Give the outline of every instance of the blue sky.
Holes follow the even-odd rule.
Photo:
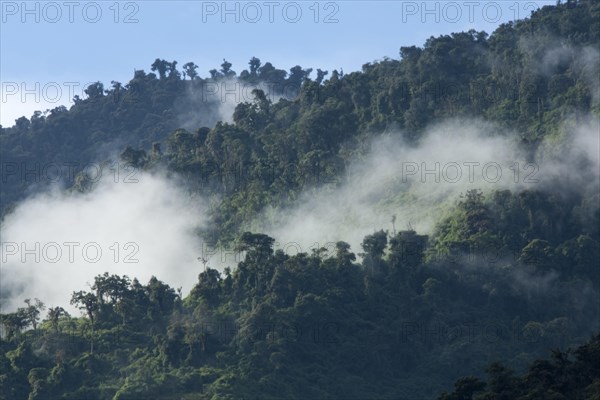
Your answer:
[[[400,46],[422,45],[428,37],[471,29],[482,30],[490,33],[501,23],[529,16],[531,10],[556,1],[438,1],[246,1],[236,2],[208,1],[62,1],[51,2],[0,1],[1,20],[0,37],[0,76],[1,86],[0,124],[10,127],[18,117],[62,105],[70,106],[73,94],[82,95],[85,85],[98,80],[109,86],[111,79],[126,83],[132,77],[134,69],[149,69],[155,58],[179,61],[179,67],[189,61],[196,63],[201,76],[207,76],[210,69],[218,68],[225,57],[238,73],[247,68],[248,61],[253,55],[286,70],[296,65],[331,70],[340,68],[347,72],[359,70],[364,63],[388,57],[397,59]]]

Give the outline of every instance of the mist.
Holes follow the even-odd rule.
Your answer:
[[[367,155],[350,163],[347,179],[338,186],[329,185],[303,193],[297,206],[283,210],[268,209],[254,220],[252,228],[269,234],[277,239],[277,246],[289,253],[306,252],[322,246],[333,252],[335,242],[342,240],[348,242],[356,253],[362,251],[360,244],[365,236],[381,229],[394,230],[413,229],[422,234],[432,234],[436,223],[468,190],[479,189],[486,193],[496,190],[520,191],[525,190],[559,191],[565,194],[578,193],[584,195],[597,192],[599,187],[599,126],[597,118],[589,118],[576,124],[564,123],[561,135],[543,143],[534,154],[525,152],[516,140],[521,136],[480,120],[452,120],[430,127],[416,146],[403,141],[403,131],[383,135],[372,141]],[[395,226],[391,221],[395,215]]]
[[[296,207],[281,209],[268,208],[250,224],[253,231],[266,233],[276,239],[275,248],[293,254],[321,247],[333,252],[335,242],[342,240],[350,243],[354,252],[362,251],[360,244],[365,236],[379,229],[392,230],[414,229],[421,234],[431,234],[437,221],[469,189],[521,191],[526,189],[584,194],[598,192],[599,183],[599,126],[597,118],[589,118],[582,122],[564,124],[559,135],[543,143],[534,155],[524,152],[516,140],[519,136],[480,120],[453,120],[430,127],[417,144],[407,144],[401,131],[379,136],[370,143],[368,153],[351,161],[342,183],[305,191]],[[113,179],[112,175],[104,176],[90,193],[65,192],[58,188],[37,194],[20,203],[2,222],[2,258],[0,291],[3,309],[12,310],[22,305],[25,298],[39,298],[48,305],[68,306],[71,291],[88,290],[94,276],[105,272],[136,277],[144,284],[153,275],[188,294],[203,267],[197,259],[208,251],[198,232],[206,223],[206,202],[198,195],[191,195],[175,176],[167,177],[160,173],[138,173],[134,182]],[[210,266],[221,270],[226,266],[235,266],[242,256],[225,252],[226,257],[211,249]],[[395,225],[390,221],[396,215]]]
[[[432,234],[438,221],[468,190],[478,189],[486,193],[496,190],[538,190],[586,195],[597,193],[600,187],[600,125],[596,116],[566,118],[557,135],[548,135],[535,152],[527,152],[519,142],[520,135],[479,119],[453,119],[429,127],[416,144],[406,141],[407,132],[397,131],[380,135],[368,143],[368,152],[349,161],[348,171],[337,171],[341,184],[327,184],[304,192],[295,206],[284,209],[267,208],[246,225],[249,230],[266,233],[276,239],[275,248],[294,254],[325,246],[332,255],[336,241],[347,241],[355,253],[362,252],[360,244],[365,236],[381,229],[390,231],[412,229],[421,234]],[[102,179],[90,193],[66,193],[57,187],[31,196],[16,207],[2,222],[0,304],[3,309],[12,310],[22,305],[25,298],[39,298],[48,305],[68,306],[71,291],[88,289],[95,276],[106,272],[134,277],[145,283],[153,275],[185,293],[189,292],[203,267],[197,257],[207,255],[207,245],[197,233],[206,223],[206,203],[199,195],[191,196],[183,183],[159,173],[143,173],[135,184]],[[221,80],[212,87],[200,83],[183,99],[178,119],[182,127],[192,129],[202,126],[214,126],[218,121],[231,122],[234,110],[239,103],[253,101],[252,89],[262,89],[271,101],[294,97],[279,93],[267,83],[252,85],[233,78]],[[580,59],[583,72],[598,63],[598,51],[593,49],[574,50],[558,48],[548,50],[540,73],[548,73],[572,56]],[[210,248],[210,266],[219,270],[237,263],[242,256],[225,249],[219,253]],[[590,78],[590,85],[595,88],[599,80]]]
[[[261,81],[257,83],[251,83],[243,81],[234,76],[230,78],[222,78],[217,81],[200,82],[196,85],[190,85],[184,97],[176,102],[174,109],[178,110],[177,119],[179,126],[185,129],[192,130],[202,127],[213,127],[219,122],[233,123],[233,115],[237,105],[245,102],[252,103],[254,100],[253,89],[262,90],[270,101],[275,103],[284,98],[291,100],[297,96],[297,91],[286,87],[278,87],[271,82]]]
[[[58,189],[40,193],[20,203],[12,213],[6,216],[1,228],[2,244],[2,258],[0,290],[3,310],[12,310],[23,305],[23,299],[37,297],[49,306],[69,306],[71,291],[89,290],[95,276],[104,272],[138,278],[144,285],[153,275],[175,288],[181,287],[188,292],[197,279],[201,266],[197,259],[202,244],[195,231],[205,223],[205,212],[202,200],[189,195],[176,181],[159,174],[138,174],[133,182],[120,179],[116,183],[112,176],[104,176],[90,193],[67,193]]]
[[[558,38],[540,47],[536,43],[537,40],[548,40],[533,38],[528,40],[521,39],[520,44],[521,50],[528,53],[543,51],[542,62],[533,66],[535,73],[549,77],[562,71],[569,69],[571,74],[581,77],[588,87],[592,102],[592,106],[598,106],[600,99],[600,78],[597,73],[600,68],[600,53],[597,48],[589,46],[580,47],[574,46],[564,43]]]

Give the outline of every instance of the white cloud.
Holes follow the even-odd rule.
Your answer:
[[[153,274],[175,288],[181,286],[188,292],[196,281],[202,265],[196,260],[201,250],[201,240],[194,231],[205,222],[202,200],[192,197],[170,180],[160,175],[142,174],[137,183],[116,183],[110,179],[103,179],[92,192],[85,194],[67,194],[58,191],[39,194],[22,202],[2,223],[2,259],[0,291],[7,303],[2,306],[11,309],[22,305],[23,298],[38,297],[49,305],[68,305],[72,291],[87,289],[86,282],[93,283],[94,276],[105,272],[136,277],[144,284]],[[26,250],[33,250],[33,254],[27,254]],[[101,249],[101,255],[97,255],[97,249]]]

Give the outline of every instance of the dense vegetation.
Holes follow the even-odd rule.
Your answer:
[[[72,303],[83,310],[85,317],[73,318],[57,307],[50,308],[47,319],[33,329],[20,334],[18,330],[39,320],[41,307],[36,301],[2,318],[9,329],[7,340],[2,343],[4,398],[84,398],[89,399],[194,398],[393,398],[408,399],[431,398],[458,377],[498,360],[520,368],[548,349],[584,342],[598,325],[597,284],[584,277],[598,258],[580,266],[574,276],[566,273],[544,290],[519,287],[518,272],[524,268],[517,263],[476,270],[456,268],[450,262],[424,262],[427,237],[405,230],[392,237],[381,231],[365,237],[363,262],[358,265],[346,242],[338,242],[334,256],[326,257],[320,251],[292,256],[272,250],[274,240],[266,235],[245,233],[239,238],[238,249],[247,253],[243,262],[222,276],[210,267],[199,274],[197,286],[185,297],[154,277],[146,286],[127,277],[105,274],[96,277],[90,291],[73,292]],[[535,283],[534,270],[527,281]],[[592,290],[588,297],[577,295]]]
[[[573,354],[554,351],[551,361],[534,361],[552,350],[582,345],[600,330],[598,299],[600,287],[600,210],[598,193],[525,190],[467,191],[427,237],[410,229],[366,235],[359,251],[340,241],[334,249],[320,249],[291,256],[273,249],[274,238],[243,229],[263,208],[293,205],[302,192],[327,180],[341,182],[348,162],[368,151],[362,144],[386,131],[398,131],[409,142],[417,142],[428,125],[453,117],[479,117],[518,133],[522,148],[533,153],[539,144],[559,135],[565,121],[576,124],[600,112],[593,65],[582,64],[583,55],[600,44],[600,2],[572,1],[539,9],[528,19],[500,26],[492,35],[471,31],[431,38],[421,47],[401,47],[399,60],[388,59],[363,65],[363,71],[346,74],[318,70],[315,79],[299,65],[286,72],[254,58],[239,76],[226,61],[206,79],[200,78],[192,62],[177,71],[177,63],[156,59],[149,74],[139,70],[128,84],[91,85],[69,110],[63,107],[17,120],[15,126],[0,130],[0,155],[5,166],[76,162],[75,175],[66,184],[78,191],[94,190],[80,166],[107,158],[116,144],[121,148],[120,159],[148,172],[163,168],[184,177],[190,189],[214,196],[209,235],[221,242],[234,243],[246,258],[232,270],[203,269],[193,290],[186,296],[155,277],[146,284],[122,275],[98,275],[89,291],[74,291],[71,304],[82,310],[82,317],[70,315],[61,307],[50,307],[42,322],[43,302],[32,300],[15,312],[2,314],[3,336],[0,346],[0,399],[266,399],[271,398],[418,399],[435,398],[461,376],[470,376],[488,367],[488,379],[473,377],[458,380],[454,393],[441,395],[441,399],[600,399],[597,335]],[[231,123],[219,122],[220,97],[206,99],[207,88],[230,82],[260,85],[249,100],[236,106]],[[31,183],[15,174],[3,181],[0,206],[4,214],[27,194]],[[491,248],[513,256],[496,258],[485,252]],[[519,372],[532,365],[526,376],[518,377],[498,361]],[[548,53],[562,55],[548,61]]]
[[[549,360],[537,360],[531,365],[527,374],[521,377],[515,376],[513,371],[498,363],[491,364],[487,370],[488,378],[487,382],[471,376],[457,380],[454,393],[441,395],[438,400],[450,400],[473,399],[477,400],[492,399],[597,399],[600,392],[600,361],[600,337],[595,336],[587,343],[574,350],[563,352],[557,350],[553,352]]]

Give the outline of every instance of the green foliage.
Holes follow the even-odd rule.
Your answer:
[[[565,352],[554,350],[550,359],[543,359],[535,360],[529,367],[527,373],[520,377],[514,376],[512,371],[498,363],[494,363],[487,368],[488,377],[487,382],[472,377],[459,379],[455,385],[455,391],[450,394],[444,393],[437,399],[442,400],[449,400],[470,399],[474,400],[497,399],[596,399],[600,393],[598,387],[600,372],[600,365],[598,357],[600,353],[600,335],[595,335],[590,340],[573,351],[569,350]]]
[[[165,398],[342,398],[430,398],[479,365],[489,364],[487,384],[475,377],[458,380],[453,393],[442,395],[441,399],[471,399],[486,391],[507,399],[518,398],[528,385],[547,396],[565,392],[567,386],[551,387],[548,374],[563,374],[554,365],[535,364],[536,377],[521,378],[494,360],[500,359],[518,369],[550,349],[581,343],[586,336],[599,329],[595,300],[599,290],[583,268],[577,275],[565,274],[547,284],[544,277],[517,258],[503,267],[470,267],[468,263],[436,259],[427,262],[428,238],[411,230],[398,232],[391,238],[383,230],[364,237],[363,246],[365,253],[359,264],[347,243],[338,242],[334,255],[318,251],[290,256],[272,249],[275,240],[266,235],[246,232],[237,240],[246,257],[232,273],[206,268],[187,297],[182,300],[171,287],[153,277],[145,286],[125,276],[105,274],[96,276],[91,292],[74,292],[74,303],[80,306],[85,317],[73,319],[58,307],[50,307],[47,320],[35,330],[14,334],[1,343],[3,373],[0,378],[12,398],[96,398],[100,399]],[[596,391],[597,370],[570,366],[569,380],[586,370],[584,378],[570,383],[578,396]],[[587,363],[596,363],[595,344],[575,353]],[[548,242],[538,241],[525,246],[522,253],[547,252]],[[571,243],[588,244],[590,239],[583,237]],[[526,286],[548,284],[546,289]],[[476,195],[478,207],[485,199]],[[456,208],[463,215],[464,202]],[[575,300],[579,312],[571,312]],[[530,283],[519,282],[524,275]],[[589,295],[579,295],[585,287]]]
[[[558,123],[570,115],[577,123],[578,113],[598,112],[585,73],[571,56],[544,72],[538,69],[546,53],[556,48],[556,36],[575,51],[599,44],[599,4],[591,1],[571,1],[539,9],[528,19],[501,25],[493,34],[471,31],[429,38],[423,47],[400,47],[400,58],[365,64],[361,72],[346,74],[318,70],[315,80],[299,65],[287,72],[253,57],[239,77],[226,60],[206,78],[200,78],[192,61],[183,65],[183,80],[176,63],[156,58],[151,67],[158,75],[137,70],[126,86],[114,81],[108,90],[99,82],[86,88],[87,99],[76,98],[72,109],[59,108],[17,120],[15,126],[0,130],[0,154],[5,163],[77,162],[82,166],[94,159],[99,142],[127,143],[120,159],[129,165],[150,171],[161,167],[184,177],[190,189],[215,198],[209,233],[222,242],[235,243],[245,258],[232,270],[218,271],[205,266],[187,297],[153,276],[146,285],[124,275],[97,275],[89,291],[75,291],[70,302],[83,313],[73,318],[60,306],[49,307],[46,320],[38,323],[44,305],[37,299],[16,311],[0,315],[0,399],[177,399],[433,398],[454,385],[454,392],[439,399],[600,399],[598,336],[573,352],[555,352],[550,361],[534,360],[552,349],[579,345],[600,328],[598,307],[600,238],[598,196],[538,191],[468,191],[437,223],[430,238],[411,230],[376,231],[364,238],[358,259],[348,243],[339,241],[330,255],[325,248],[292,256],[274,248],[275,238],[248,231],[247,226],[261,211],[295,205],[302,191],[344,181],[349,160],[364,153],[363,142],[387,129],[399,129],[408,142],[417,142],[427,125],[454,116],[477,116],[524,134],[519,139],[526,151],[558,133]],[[270,83],[276,88],[292,87],[296,94],[275,102],[262,90],[253,90],[253,99],[236,106],[232,123],[199,121],[193,117],[218,113],[219,99],[208,101],[187,95],[235,77],[244,83]],[[10,175],[0,188],[2,213],[25,195],[28,183]],[[92,191],[92,183],[77,169],[71,189]],[[487,364],[488,377],[469,376]]]

